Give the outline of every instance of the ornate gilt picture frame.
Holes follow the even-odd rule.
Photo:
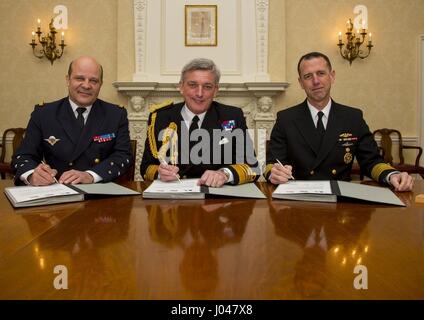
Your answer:
[[[217,5],[185,5],[185,46],[217,46]]]

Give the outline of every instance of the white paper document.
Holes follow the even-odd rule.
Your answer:
[[[185,199],[201,199],[205,198],[205,194],[201,192],[201,187],[197,185],[199,179],[181,179],[180,181],[164,182],[158,180],[154,180],[151,184],[143,193],[143,198],[167,198],[174,199],[172,198]]]
[[[159,180],[155,180],[143,193],[143,198],[166,199],[204,199],[206,194],[214,196],[221,196],[237,198],[248,198],[265,199],[266,197],[258,188],[254,183],[250,183],[239,185],[224,185],[219,188],[214,188],[203,186],[198,186],[199,179],[182,179],[181,182],[177,181],[169,182],[163,182]]]
[[[86,196],[112,196],[135,195],[141,194],[140,193],[112,182],[106,183],[69,185],[59,184],[54,184],[46,186],[25,186],[7,187],[4,191],[6,195],[14,207],[27,207],[62,203],[79,201],[83,201]]]
[[[278,185],[272,196],[275,198],[291,200],[308,201],[331,202],[337,202],[337,197],[332,191],[330,181],[311,181],[295,180],[282,184]]]
[[[84,195],[77,191],[62,184],[54,184],[46,186],[18,186],[5,188],[4,192],[14,207],[24,207],[59,203],[79,201],[84,200]]]
[[[293,180],[295,181],[290,181],[284,184],[280,184],[274,192],[285,194],[297,194],[305,193],[328,194],[332,194],[331,186],[329,181],[309,181]]]
[[[23,202],[43,198],[69,195],[78,194],[80,193],[62,184],[52,184],[52,185],[36,187],[32,186],[14,187],[8,189],[13,190],[12,195],[16,202]]]

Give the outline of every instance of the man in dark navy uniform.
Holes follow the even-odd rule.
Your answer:
[[[103,68],[94,58],[83,56],[71,62],[66,79],[69,92],[69,96],[57,101],[36,106],[28,124],[25,137],[21,145],[13,156],[12,165],[15,175],[15,184],[48,185],[57,182],[68,184],[107,182],[116,179],[121,175],[131,166],[133,159],[130,143],[127,114],[125,109],[98,99],[103,77]]]
[[[380,183],[392,186],[398,191],[411,191],[413,184],[413,178],[405,172],[400,172],[384,162],[378,151],[377,145],[363,117],[361,110],[339,104],[332,100],[330,94],[331,86],[335,79],[335,73],[327,56],[318,52],[311,52],[301,57],[298,64],[299,83],[308,97],[303,103],[279,112],[276,123],[271,133],[271,137],[267,155],[267,164],[264,174],[267,180],[275,184],[286,183],[292,175],[298,180],[350,180],[350,176],[354,157],[356,157],[363,173]]]
[[[254,181],[259,177],[260,172],[253,148],[253,144],[247,132],[246,122],[242,110],[236,107],[224,105],[213,100],[218,91],[219,85],[220,73],[214,62],[208,59],[199,58],[191,61],[185,65],[181,73],[179,88],[184,99],[184,103],[161,105],[156,106],[150,109],[148,132],[140,170],[141,174],[145,180],[159,179],[163,181],[172,181],[178,178],[200,178],[199,183],[203,185],[214,187],[220,187],[224,184],[240,184]]]

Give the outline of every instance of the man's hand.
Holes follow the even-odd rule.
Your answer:
[[[59,179],[59,183],[68,184],[87,184],[95,182],[93,176],[88,173],[89,172],[74,170],[70,170],[64,172]]]
[[[411,191],[413,187],[413,178],[406,172],[402,172],[400,173],[392,174],[390,177],[390,183],[395,189],[395,191],[401,191],[399,192],[406,191]]]
[[[176,166],[163,163],[162,165],[161,163],[158,170],[159,174],[160,180],[164,182],[169,182],[177,180],[179,178],[178,171],[179,173],[179,168]]]
[[[278,163],[275,163],[272,168],[271,170],[270,179],[269,179],[271,183],[276,184],[282,184],[288,182],[292,175],[292,167],[289,165],[282,165]]]
[[[57,170],[53,169],[48,165],[43,163],[40,163],[34,170],[34,172],[28,177],[28,181],[30,185],[37,186],[41,186],[50,185],[56,182],[54,178],[57,173]]]
[[[214,171],[212,170],[206,170],[203,174],[199,180],[198,185],[205,185],[211,187],[220,187],[225,184],[228,180],[228,176],[221,170]]]

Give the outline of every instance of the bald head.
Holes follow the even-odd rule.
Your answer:
[[[99,78],[102,83],[103,81],[103,70],[102,65],[99,64],[93,57],[87,56],[82,56],[74,60],[69,64],[68,73],[68,77],[70,77],[72,73],[72,68],[74,63],[80,64],[84,64],[88,65],[89,64],[93,65],[97,65],[99,69]]]
[[[102,67],[93,57],[83,56],[72,61],[69,67],[68,74],[66,77],[70,99],[80,107],[86,107],[92,105],[96,100],[99,94],[102,83],[103,72]]]

